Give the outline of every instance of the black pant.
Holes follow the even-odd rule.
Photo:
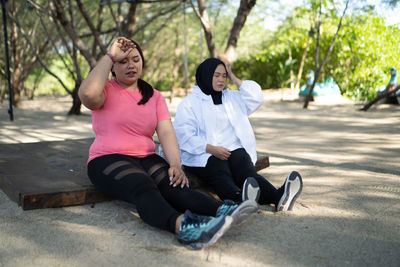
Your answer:
[[[239,202],[241,201],[241,189],[247,177],[254,177],[260,185],[260,193],[259,204],[277,204],[283,193],[283,188],[277,189],[263,177],[257,173],[249,155],[243,148],[232,151],[228,160],[221,160],[214,156],[209,158],[205,167],[191,167],[185,166],[185,169],[197,176],[207,183],[212,186],[216,193],[222,200],[229,199]]]
[[[112,154],[99,157],[90,161],[88,165],[88,175],[92,183],[100,190],[116,198],[135,204],[138,212],[143,221],[153,226],[175,233],[175,223],[180,214],[187,210],[191,211],[198,214],[210,216],[215,216],[220,205],[217,201],[210,197],[197,191],[192,190],[186,187],[182,188],[179,186],[175,187],[169,185],[168,164],[164,159],[155,154],[143,158],[139,158],[117,154]]]

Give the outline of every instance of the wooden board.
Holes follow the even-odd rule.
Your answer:
[[[57,142],[46,142],[22,144],[0,144],[0,187],[8,196],[12,200],[16,202],[25,210],[40,208],[57,207],[90,203],[102,201],[109,199],[105,194],[95,190],[87,176],[86,171],[86,164],[88,149],[93,139],[82,139]]]
[[[112,199],[103,193],[96,190],[87,177],[86,168],[86,163],[89,147],[93,140],[91,137],[86,139],[48,142],[21,144],[0,144],[0,187],[12,201],[14,201],[25,210],[69,206],[100,202]],[[256,166],[257,170],[265,168],[269,166],[269,157],[264,153],[258,153],[258,160]],[[195,176],[188,174],[192,187],[195,188],[202,185]]]

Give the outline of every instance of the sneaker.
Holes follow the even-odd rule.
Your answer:
[[[240,204],[238,204],[230,200],[225,200],[223,204],[221,206],[216,216],[216,217],[225,216],[231,216],[233,219],[232,225],[239,225],[243,223],[248,217],[254,213],[256,213],[258,209],[258,204],[253,200],[247,200],[243,202]]]
[[[303,184],[301,175],[296,171],[292,171],[288,176],[285,181],[284,185],[284,192],[276,208],[277,211],[281,211],[292,210],[294,204],[296,200],[301,193]]]
[[[258,200],[260,196],[260,190],[259,185],[256,179],[252,177],[248,177],[245,181],[243,185],[242,192],[242,201],[251,200],[256,201],[258,204]]]
[[[194,214],[187,210],[184,215],[180,227],[180,232],[176,236],[180,242],[189,246],[194,249],[199,249],[213,245],[229,228],[232,222],[232,217],[228,216],[221,216],[217,218],[206,216],[201,216]]]

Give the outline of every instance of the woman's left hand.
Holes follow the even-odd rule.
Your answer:
[[[189,181],[182,169],[179,167],[175,167],[171,166],[168,171],[169,176],[170,180],[170,185],[171,185],[174,187],[180,185],[182,189],[185,186],[189,187]]]

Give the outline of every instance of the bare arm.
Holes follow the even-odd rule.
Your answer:
[[[239,88],[241,86],[242,82],[242,80],[236,77],[231,70],[231,65],[228,64],[226,65],[227,71],[228,76],[232,83],[234,83]]]
[[[156,129],[157,135],[163,149],[163,151],[170,165],[169,173],[171,184],[174,186],[181,185],[181,187],[185,186],[189,186],[189,182],[187,178],[181,168],[181,164],[180,153],[176,136],[174,129],[170,120],[163,120],[158,123]]]
[[[113,63],[110,57],[104,55],[101,60],[97,64],[94,69],[90,72],[88,76],[82,83],[79,89],[78,94],[81,101],[88,109],[94,110],[99,108],[103,105],[104,101],[104,96],[103,91],[107,81]]]
[[[82,83],[79,89],[78,94],[81,101],[86,107],[92,110],[98,109],[103,105],[104,101],[104,96],[103,91],[113,64],[111,57],[106,55],[101,58],[101,59],[91,71],[87,77]],[[110,48],[108,53],[116,60],[114,61],[119,61],[123,59],[131,52],[133,48],[125,50],[124,46],[127,42],[131,43],[131,41],[122,37],[118,37],[113,43]]]

